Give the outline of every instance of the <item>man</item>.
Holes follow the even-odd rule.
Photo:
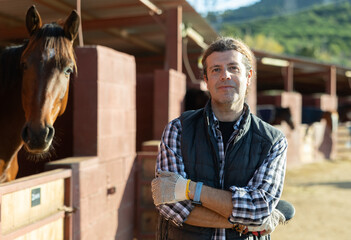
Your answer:
[[[270,239],[270,234],[278,224],[285,221],[284,216],[275,209],[281,196],[285,174],[287,143],[285,136],[278,130],[251,114],[249,107],[245,101],[249,86],[255,74],[255,62],[254,57],[248,46],[238,40],[230,38],[220,38],[209,46],[203,55],[202,61],[203,67],[203,76],[211,97],[205,108],[199,110],[186,112],[166,126],[162,137],[156,165],[156,177],[152,183],[153,200],[160,213],[160,218],[157,233],[157,239],[216,239]]]

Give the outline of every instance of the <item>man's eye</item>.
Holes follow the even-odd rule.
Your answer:
[[[239,72],[239,68],[235,66],[231,66],[233,67],[229,67],[230,71],[235,72]]]
[[[219,72],[221,70],[218,68],[214,68],[213,67],[212,72]]]

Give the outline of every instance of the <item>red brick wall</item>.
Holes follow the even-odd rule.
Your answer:
[[[78,76],[74,81],[74,104],[73,125],[74,145],[73,152],[75,156],[97,156],[92,160],[79,162],[77,182],[76,205],[77,203],[80,211],[76,214],[75,227],[79,226],[79,230],[75,232],[75,239],[89,240],[94,239],[132,239],[134,224],[133,220],[134,206],[134,166],[136,147],[136,74],[134,57],[102,46],[76,48],[78,68]],[[114,187],[117,192],[107,195],[107,190]]]
[[[154,104],[153,106],[154,98],[154,76],[153,72],[148,74],[137,74],[136,102],[137,112],[137,139],[136,137],[137,145],[137,151],[140,151],[143,142],[153,139],[153,120]]]
[[[185,95],[186,89],[186,78],[184,74],[176,71],[172,69],[168,70],[155,70],[154,89],[154,112],[153,139],[160,139],[165,126],[168,122],[180,115],[182,111],[183,101]]]

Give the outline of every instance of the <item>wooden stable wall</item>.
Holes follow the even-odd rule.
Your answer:
[[[134,57],[102,46],[76,48],[78,68],[78,77],[74,79],[73,86],[74,97],[73,102],[73,155],[78,157],[69,158],[47,164],[47,169],[62,167],[71,168],[73,172],[74,187],[73,192],[73,206],[76,210],[73,216],[73,239],[89,240],[94,239],[111,239],[128,240],[133,238],[134,221],[134,168],[136,141],[136,74]]]
[[[71,214],[65,214],[65,210],[69,210],[72,205],[71,196],[72,183],[71,179],[72,175],[72,171],[68,169],[59,169],[19,179],[11,182],[0,184],[0,208],[1,212],[0,225],[0,239],[7,240],[13,239],[20,240],[30,239],[47,240],[68,240],[72,239]]]

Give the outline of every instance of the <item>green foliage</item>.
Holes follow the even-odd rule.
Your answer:
[[[226,11],[220,16],[224,19],[219,30],[221,35],[237,36],[247,41],[250,46],[255,49],[287,54],[303,56],[314,58],[322,61],[326,61],[344,65],[351,66],[351,5],[347,0],[337,4],[316,5],[311,8],[301,11],[284,15],[278,15],[268,18],[264,18],[242,22],[229,21],[231,15],[239,15],[231,11]],[[262,10],[257,3],[257,11],[263,12],[267,11],[273,12],[278,9],[283,0],[261,0]],[[295,0],[296,3],[301,4],[304,2],[313,3],[317,3],[322,1],[303,1]],[[272,2],[271,8],[268,8],[267,2]]]

